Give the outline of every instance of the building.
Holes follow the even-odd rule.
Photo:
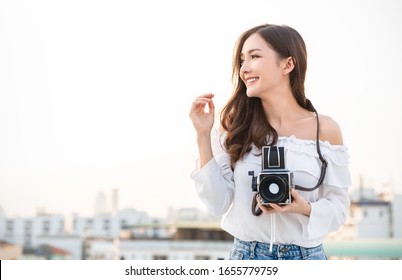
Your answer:
[[[233,237],[221,229],[219,220],[211,221],[207,222],[203,221],[176,221],[166,224],[144,224],[135,226],[136,230],[140,229],[151,234],[147,235],[138,235],[134,234],[128,235],[117,244],[114,243],[112,238],[92,238],[86,240],[85,251],[85,255],[87,259],[112,259],[113,256],[114,246],[118,246],[119,259],[142,260],[195,260],[193,259],[206,260],[227,259],[228,255],[233,243]],[[164,237],[159,236],[151,233],[156,229],[165,231]],[[129,231],[134,233],[137,231]]]
[[[402,195],[398,194],[392,195],[376,194],[372,188],[361,188],[351,193],[351,205],[348,218],[344,226],[336,232],[330,234],[328,238],[324,244],[328,255],[332,256],[332,258],[357,259],[402,259]]]
[[[387,199],[383,199],[375,193],[373,189],[360,189],[350,195],[352,201],[349,213],[349,220],[348,222],[354,225],[355,233],[355,238],[402,238],[402,195],[396,194],[391,197],[387,196]]]
[[[103,215],[107,213],[107,206],[106,197],[104,193],[103,192],[99,192],[97,195],[95,202],[94,215],[95,216]]]
[[[78,236],[63,234],[64,235],[46,236],[41,236],[37,237],[34,249],[28,252],[31,255],[38,256],[42,256],[46,259],[62,259],[79,260],[83,259],[83,239]]]
[[[157,223],[159,220],[150,218],[147,213],[137,211],[131,208],[129,209],[125,209],[116,213],[116,215],[106,214],[99,215],[91,217],[81,217],[75,214],[73,217],[72,234],[79,236],[83,238],[87,237],[110,238],[115,238],[117,237],[128,228],[133,227],[140,224],[144,224]],[[152,234],[150,233],[144,232],[140,231],[136,234]]]
[[[392,228],[392,236],[395,238],[402,238],[402,194],[398,194],[400,195],[395,195],[393,198],[391,209],[392,209],[392,214],[391,219],[393,227]]]
[[[37,216],[29,218],[5,218],[5,229],[3,229],[0,239],[2,239],[9,243],[22,245],[25,249],[34,248],[36,245],[37,238],[41,236],[55,236],[60,235],[64,233],[65,225],[65,221],[64,216],[60,215],[51,215],[40,213]]]
[[[351,206],[350,213],[350,218],[356,221],[355,223],[356,237],[363,238],[393,238],[392,210],[392,206],[391,202],[376,200],[371,201],[361,201],[353,202]]]
[[[129,209],[96,215],[91,217],[82,217],[74,215],[72,223],[72,231],[67,233],[65,229],[64,217],[60,215],[49,215],[39,213],[36,217],[28,218],[8,218],[0,210],[0,237],[3,252],[8,252],[7,258],[38,259],[116,259],[151,260],[165,259],[172,260],[211,259],[227,259],[234,238],[220,228],[220,219],[194,208],[186,208],[177,210],[170,209],[166,218],[152,218],[145,212]],[[330,234],[323,244],[330,259],[402,259],[402,195],[395,195],[386,199],[369,190],[359,190],[359,195],[351,194],[352,202],[347,221],[339,230]]]

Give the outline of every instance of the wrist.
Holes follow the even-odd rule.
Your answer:
[[[201,168],[209,162],[213,157],[213,153],[211,143],[211,136],[210,132],[208,133],[197,133],[197,142],[199,150],[200,157],[200,166]]]
[[[211,131],[204,131],[206,132],[201,132],[197,133],[196,139],[198,143],[206,141],[210,141],[211,139]]]
[[[308,217],[310,217],[312,208],[310,202],[307,202],[304,208],[303,213],[305,215]]]

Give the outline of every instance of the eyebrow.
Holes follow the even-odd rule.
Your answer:
[[[248,55],[249,54],[255,51],[262,51],[262,50],[258,48],[253,48],[255,49],[251,49],[248,51]],[[244,55],[244,53],[240,53],[240,55]]]

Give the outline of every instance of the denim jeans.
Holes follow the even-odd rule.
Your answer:
[[[243,241],[235,238],[234,243],[229,255],[229,260],[327,260],[327,257],[324,251],[322,244],[318,246],[309,248],[302,247],[297,245],[289,244],[281,244],[272,246],[272,252],[269,251],[270,244],[253,241]]]

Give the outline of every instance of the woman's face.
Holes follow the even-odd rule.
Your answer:
[[[252,35],[245,41],[242,49],[240,58],[242,62],[240,69],[240,77],[246,86],[247,90],[247,96],[252,97],[257,97],[262,98],[269,92],[280,86],[284,79],[282,62],[278,55],[257,32]]]

